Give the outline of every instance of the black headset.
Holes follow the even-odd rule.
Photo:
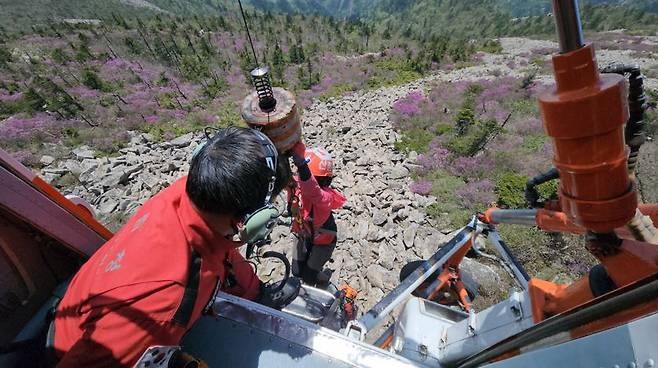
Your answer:
[[[280,213],[278,209],[272,203],[278,163],[278,152],[275,146],[268,136],[256,129],[249,129],[259,140],[266,165],[271,171],[267,192],[263,206],[244,216],[239,234],[241,241],[249,245],[252,250],[254,246],[259,246],[266,243],[269,234],[273,228]],[[193,157],[197,155],[206,143],[206,141],[195,148]],[[210,129],[219,131],[219,129],[208,127],[204,131],[207,138],[211,139]]]

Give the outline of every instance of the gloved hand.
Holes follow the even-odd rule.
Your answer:
[[[299,141],[291,148],[289,152],[293,160],[293,163],[298,167],[306,163],[305,156],[306,152],[306,148],[303,142]]]
[[[289,304],[298,296],[301,286],[301,282],[299,278],[293,276],[285,280],[285,284],[280,291],[275,291],[280,285],[283,280],[270,285],[262,284],[259,296],[255,301],[260,304],[276,309],[281,309]]]

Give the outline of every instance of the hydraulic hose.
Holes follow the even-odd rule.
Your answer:
[[[281,253],[273,251],[265,251],[261,257],[262,258],[275,258],[279,260],[283,263],[285,268],[284,277],[282,280],[277,283],[280,284],[270,291],[274,294],[282,290],[285,286],[290,276],[291,272],[291,268],[290,263],[286,257],[286,256]]]
[[[630,150],[627,167],[629,176],[635,180],[636,168],[638,160],[640,147],[645,143],[646,139],[645,126],[645,113],[648,107],[648,100],[644,92],[643,77],[640,67],[636,64],[630,64],[616,63],[601,69],[601,73],[612,73],[622,75],[628,75],[629,88],[628,91],[628,98],[629,118],[624,129],[625,142]],[[640,211],[636,209],[636,214],[626,225],[636,240],[658,244],[658,231],[649,217],[642,215]]]
[[[555,168],[550,169],[550,170],[531,179],[526,183],[525,196],[527,203],[533,208],[543,208],[543,203],[539,201],[540,196],[536,188],[537,186],[542,184],[559,178],[559,171]]]
[[[630,154],[628,160],[628,171],[630,176],[634,178],[640,147],[646,142],[646,137],[645,128],[646,124],[644,115],[648,107],[648,100],[644,92],[644,88],[643,83],[644,77],[641,72],[640,67],[636,64],[626,64],[616,63],[601,69],[601,73],[612,73],[622,75],[628,74],[629,87],[628,92],[628,98],[629,118],[625,127],[625,143],[630,149]]]

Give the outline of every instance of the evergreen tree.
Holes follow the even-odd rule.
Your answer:
[[[285,61],[283,53],[278,42],[276,42],[273,52],[272,58],[272,73],[273,79],[279,81],[282,85],[285,75]]]

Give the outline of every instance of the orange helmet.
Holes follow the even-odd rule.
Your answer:
[[[313,176],[322,177],[333,177],[333,160],[331,156],[325,149],[321,148],[314,148],[306,151],[306,157],[310,171]]]
[[[346,284],[345,284],[340,287],[340,290],[345,292],[345,294],[346,298],[354,300],[357,297],[358,293],[355,289]]]

